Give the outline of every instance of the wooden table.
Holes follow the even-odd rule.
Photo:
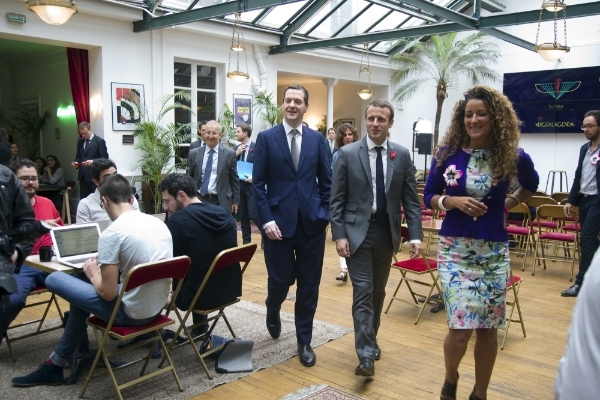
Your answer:
[[[49,273],[59,271],[71,274],[79,272],[84,270],[77,268],[73,268],[59,263],[54,255],[51,262],[41,262],[38,255],[31,255],[25,259],[24,264],[25,265],[38,269],[44,272]]]
[[[69,197],[68,190],[69,192],[69,187],[65,185],[44,184],[40,183],[39,185],[38,192],[51,191],[63,191],[62,217],[63,222],[70,225],[71,223]]]

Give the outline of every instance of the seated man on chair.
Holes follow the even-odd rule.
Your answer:
[[[96,186],[96,190],[91,194],[80,200],[77,208],[76,219],[77,224],[104,221],[110,219],[105,210],[100,207],[101,198],[99,189],[103,182],[105,177],[117,174],[117,168],[115,164],[112,160],[104,158],[100,158],[95,160],[90,169],[92,180]],[[139,206],[135,197],[132,197],[132,209],[139,211]]]
[[[36,220],[43,220],[51,225],[55,226],[64,225],[59,214],[51,200],[37,195],[39,184],[36,165],[33,161],[26,159],[21,159],[10,166],[10,167],[20,181],[21,185],[26,193],[33,208]],[[17,283],[17,292],[10,295],[10,300],[8,308],[5,312],[0,313],[0,342],[5,336],[8,328],[10,324],[18,315],[25,305],[27,297],[31,290],[38,286],[44,286],[45,280],[48,275],[40,270],[24,265],[23,264],[19,274],[13,275]],[[38,254],[41,246],[52,246],[52,242],[51,235],[48,233],[35,241],[33,247],[31,254]]]
[[[237,230],[236,223],[230,211],[220,206],[201,202],[198,196],[197,187],[193,178],[184,173],[172,173],[165,177],[158,186],[162,194],[164,207],[169,215],[167,225],[173,237],[173,256],[187,255],[191,260],[191,265],[175,302],[177,307],[182,310],[188,309],[215,257],[222,251],[237,246]],[[241,295],[242,283],[241,269],[238,262],[220,271],[211,277],[210,284],[205,287],[196,304],[196,308],[211,308],[233,301]],[[204,334],[208,329],[208,324],[202,324],[191,331],[193,337]],[[201,323],[207,317],[193,313],[193,324]]]
[[[60,385],[64,382],[63,369],[69,358],[74,354],[81,339],[86,335],[87,329],[86,319],[92,314],[107,322],[112,315],[116,298],[120,290],[119,273],[123,280],[132,268],[140,264],[172,258],[173,251],[171,234],[163,222],[149,215],[134,211],[131,205],[131,188],[128,180],[120,175],[106,177],[100,191],[102,205],[113,222],[101,235],[98,244],[98,256],[84,262],[83,270],[91,283],[62,272],[54,272],[45,279],[47,288],[71,304],[70,313],[64,332],[58,345],[46,361],[42,363],[38,369],[25,376],[13,378],[12,385],[19,387],[25,387],[41,385]],[[166,303],[170,286],[170,278],[147,283],[124,295],[122,307],[118,311],[115,321],[116,326],[140,326],[153,321],[160,313]]]

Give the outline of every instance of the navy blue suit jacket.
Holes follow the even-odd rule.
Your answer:
[[[90,141],[89,145],[84,150],[85,139],[79,137],[77,144],[77,154],[76,152],[75,162],[83,162],[89,160],[94,160],[100,158],[104,158],[108,159],[109,157],[104,139],[94,134],[93,138]],[[78,180],[84,179],[88,182],[92,182],[90,167],[82,167],[84,166],[78,168]]]
[[[254,161],[255,142],[251,141],[250,141],[249,149],[248,152],[247,157],[245,161],[251,163],[255,162]],[[241,161],[242,159],[242,155],[240,154],[241,155],[235,157],[237,161]],[[234,146],[233,150],[237,152],[237,150],[241,144],[237,144],[239,145]]]
[[[292,237],[295,233],[299,209],[304,229],[309,236],[323,232],[329,221],[329,202],[331,185],[330,150],[322,134],[304,126],[302,128],[302,143],[297,172],[294,166],[284,127],[280,124],[259,134],[255,145],[253,171],[253,186],[258,220],[261,225],[275,220],[283,237]]]

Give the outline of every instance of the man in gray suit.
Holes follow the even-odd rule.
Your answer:
[[[355,371],[355,375],[374,376],[374,361],[380,359],[381,351],[376,340],[392,257],[398,251],[401,238],[401,206],[403,206],[411,240],[410,258],[419,256],[422,235],[421,212],[409,151],[405,148],[387,140],[388,133],[393,124],[394,110],[389,101],[375,100],[369,104],[365,112],[368,137],[341,148],[333,174],[330,207],[330,220],[333,238],[336,242],[336,249],[340,257],[347,258],[347,264],[353,286],[353,314],[356,350],[360,362]]]
[[[194,149],[200,148],[203,144],[203,137],[206,129],[206,125],[207,121],[202,121],[198,129],[197,134],[198,139],[190,144],[190,151]]]
[[[219,143],[222,135],[221,125],[216,121],[207,121],[204,137],[205,145],[191,152],[188,161],[187,173],[197,182],[199,198],[202,202],[221,205],[235,214],[239,203],[239,180],[237,172],[236,152]]]

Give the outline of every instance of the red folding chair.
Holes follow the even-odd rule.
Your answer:
[[[179,283],[174,291],[171,303],[166,310],[170,310],[181,287],[190,265],[190,260],[187,255],[155,262],[137,265],[129,271],[122,285],[112,314],[108,322],[102,320],[94,315],[87,319],[87,325],[91,327],[98,343],[98,351],[79,397],[83,397],[91,379],[101,376],[108,373],[119,399],[122,400],[121,390],[166,372],[171,371],[180,391],[184,391],[161,336],[160,330],[176,322],[164,315],[159,315],[150,323],[136,327],[114,325],[114,321],[122,301],[124,294],[145,284],[162,279],[179,279]],[[151,344],[148,354],[144,357],[127,363],[117,367],[112,367],[108,358],[147,344]],[[128,367],[143,361],[145,361],[139,377],[129,382],[119,385],[113,372]],[[108,350],[106,344],[108,337],[122,341],[129,341],[137,337],[152,332],[156,333],[153,337],[120,349]],[[157,341],[161,345],[164,355],[158,370],[143,376]],[[106,370],[98,374],[94,374],[101,356],[105,362]],[[169,365],[164,368],[160,368],[166,359]]]
[[[524,337],[526,337],[526,333],[518,296],[522,279],[518,276],[513,275],[511,270],[507,289],[507,297],[509,293],[513,294],[513,301],[506,301],[506,326],[503,328],[498,328],[505,330],[504,336],[501,345],[501,350],[505,349],[504,348],[505,344],[511,322],[520,323]],[[516,307],[518,314],[518,319],[513,318],[514,308]]]
[[[535,248],[535,237],[534,235],[538,233],[538,230],[534,228],[531,223],[531,217],[528,205],[521,203],[511,209],[509,213],[517,214],[521,214],[523,218],[520,226],[510,225],[505,226],[508,234],[509,234],[509,243],[515,246],[511,248],[509,247],[510,252],[522,257],[522,271],[524,271],[529,248]]]
[[[191,344],[198,360],[204,369],[209,379],[213,379],[204,361],[205,358],[214,353],[221,350],[225,344],[219,346],[213,347],[209,350],[201,354],[198,349],[194,344],[194,340],[208,338],[212,333],[218,321],[222,318],[226,324],[234,340],[238,339],[230,323],[225,314],[225,309],[230,306],[240,301],[239,297],[228,303],[207,309],[199,309],[195,308],[196,303],[203,291],[209,281],[210,277],[223,269],[237,263],[243,264],[242,271],[242,276],[257,248],[257,244],[247,244],[222,251],[215,258],[206,274],[193,299],[189,308],[182,318],[178,309],[174,307],[175,314],[181,324],[173,337],[178,338],[182,329],[188,340],[182,343],[177,343],[176,339],[171,342],[167,351],[170,352],[184,345]],[[199,323],[190,326],[186,326],[186,322],[193,313],[208,316],[216,312],[216,314]],[[207,332],[194,338],[190,331],[198,325],[212,322]],[[164,356],[163,359],[159,365],[159,368],[165,360]]]

